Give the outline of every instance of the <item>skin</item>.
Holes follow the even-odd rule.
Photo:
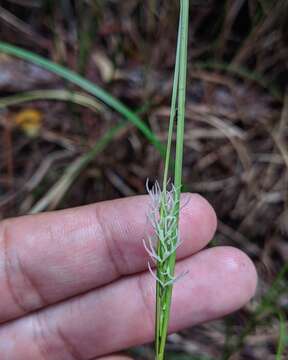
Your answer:
[[[72,209],[5,220],[0,225],[0,348],[1,360],[56,360],[90,360],[103,357],[134,345],[152,341],[154,333],[154,317],[155,283],[147,268],[148,257],[141,242],[150,231],[146,216],[149,206],[148,196],[138,196],[129,198],[104,202]],[[255,292],[257,277],[254,265],[244,253],[232,247],[218,247],[204,249],[214,235],[217,222],[215,212],[205,199],[195,194],[185,194],[180,217],[180,230],[183,243],[178,250],[176,274],[188,270],[188,274],[175,284],[171,311],[170,332],[221,317],[238,309],[248,302]],[[125,356],[111,356],[105,360],[126,360]]]

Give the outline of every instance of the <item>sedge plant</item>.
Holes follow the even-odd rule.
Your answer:
[[[157,181],[151,189],[147,189],[151,199],[151,208],[148,216],[154,231],[153,236],[148,238],[144,245],[156,267],[155,273],[149,261],[148,264],[149,269],[156,282],[156,302],[155,325],[155,360],[163,360],[168,330],[173,284],[179,277],[174,275],[176,256],[176,251],[181,242],[179,234],[179,223],[180,201],[182,182],[182,170],[184,135],[186,84],[187,53],[189,10],[189,0],[180,0],[180,10],[176,56],[171,106],[167,144],[166,150],[163,181],[162,188]],[[172,153],[172,138],[176,126],[176,142],[175,157]],[[171,181],[168,179],[170,167],[174,164],[174,174]]]

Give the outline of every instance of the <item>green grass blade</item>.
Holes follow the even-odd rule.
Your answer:
[[[63,78],[78,86],[89,93],[95,96],[95,97],[120,114],[126,119],[133,123],[160,152],[163,157],[165,156],[165,149],[157,137],[141,119],[132,111],[117,99],[112,96],[107,92],[98,86],[74,72],[60,65],[46,59],[32,52],[0,41],[0,51],[9,55],[15,56],[24,60],[32,63],[58,75]]]
[[[164,195],[167,189],[168,177],[169,171],[174,163],[174,161],[171,157],[171,153],[172,141],[174,125],[176,114],[176,106],[178,91],[179,69],[180,47],[180,33],[181,15],[180,13],[179,21],[178,34],[176,55],[173,85],[169,123],[168,136],[166,149],[164,171],[163,182],[162,186]],[[155,327],[155,345],[156,353],[160,351],[160,347],[161,339],[159,335],[161,334],[161,295],[160,297],[161,290],[159,282],[156,282],[156,296]],[[161,267],[157,267],[157,276],[160,276],[159,270],[161,270]],[[157,254],[161,251],[159,243],[158,245]],[[159,216],[163,216],[163,209],[160,209],[161,215]]]
[[[186,91],[187,62],[188,29],[189,9],[189,2],[190,1],[186,0],[181,1],[182,11],[182,17],[180,33],[181,39],[180,53],[179,76],[178,99],[177,129],[176,140],[176,149],[175,166],[174,181],[175,187],[179,189],[178,195],[180,196],[181,189],[182,185],[182,171],[184,140],[185,109]]]
[[[174,119],[176,114],[176,102],[178,102],[177,117],[176,144],[175,166],[173,183],[175,187],[173,195],[175,205],[173,205],[172,214],[170,214],[175,220],[170,238],[166,245],[162,244],[164,240],[159,237],[158,244],[157,255],[159,259],[163,259],[163,255],[167,246],[173,249],[170,255],[162,261],[157,262],[156,302],[156,331],[155,336],[156,344],[155,348],[156,356],[156,360],[164,360],[165,348],[170,314],[171,302],[176,255],[176,247],[173,247],[178,240],[179,214],[179,207],[182,182],[182,168],[183,156],[184,134],[185,112],[186,84],[187,60],[188,29],[189,9],[189,0],[181,0],[180,5],[180,11],[178,37],[173,88],[170,119],[167,144],[167,151],[165,164],[163,190],[160,208],[160,225],[163,220],[165,224],[165,218],[169,205],[167,205],[167,176],[170,162],[171,164],[171,146],[172,140]]]
[[[177,46],[175,64],[172,95],[171,102],[170,114],[169,123],[168,136],[166,150],[164,170],[163,183],[163,190],[165,190],[167,186],[169,169],[171,165],[174,161],[171,160],[171,153],[172,141],[174,125],[176,114],[176,105],[178,92],[179,70],[180,48],[180,31],[181,17],[180,13],[178,32]]]

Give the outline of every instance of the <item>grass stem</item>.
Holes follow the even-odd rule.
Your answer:
[[[155,346],[156,360],[163,360],[168,330],[173,284],[175,281],[174,273],[176,257],[176,249],[180,243],[178,227],[179,221],[180,199],[182,184],[182,169],[183,157],[185,110],[186,84],[187,62],[188,28],[189,8],[189,0],[180,0],[180,10],[178,34],[176,57],[170,115],[163,181],[162,191],[160,195],[160,218],[158,221],[158,242],[157,249],[156,302],[155,327]],[[176,114],[177,112],[176,137],[176,148],[174,174],[174,178],[171,186],[173,190],[167,191],[168,176],[170,165],[173,161],[171,157],[172,138]]]

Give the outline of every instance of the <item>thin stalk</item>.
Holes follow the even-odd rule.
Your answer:
[[[164,172],[163,181],[163,190],[166,189],[168,181],[168,175],[171,162],[171,155],[172,139],[174,126],[174,122],[176,115],[176,107],[178,91],[179,69],[180,46],[180,33],[181,17],[180,13],[178,31],[177,46],[175,64],[172,95],[171,101],[171,105],[169,123],[168,136],[166,149],[165,160]]]
[[[169,171],[171,164],[171,154],[172,140],[174,125],[176,114],[176,107],[178,90],[179,70],[180,44],[180,35],[181,13],[179,19],[178,34],[177,45],[174,74],[172,95],[171,102],[171,106],[169,122],[168,136],[166,149],[164,171],[163,182],[162,186],[163,190],[163,194],[165,194],[167,189],[168,177]],[[160,320],[161,312],[161,299],[160,295],[161,291],[159,282],[156,282],[156,299],[155,330],[155,334],[161,334],[160,326],[161,318]],[[155,348],[158,349],[160,345],[159,336],[155,336]],[[164,208],[160,208],[160,217],[163,217]],[[157,253],[161,252],[161,248],[158,242]],[[159,269],[157,269],[157,276],[161,277]]]
[[[175,264],[176,258],[176,250],[179,244],[178,232],[179,222],[180,198],[182,182],[183,145],[184,141],[185,106],[187,61],[188,28],[189,8],[189,0],[181,0],[176,58],[175,67],[173,88],[166,154],[163,183],[163,188],[160,201],[160,214],[159,225],[160,229],[157,250],[157,257],[162,260],[157,262],[156,302],[155,329],[155,344],[156,360],[163,360],[167,336],[171,303]],[[167,190],[168,174],[171,161],[171,147],[175,116],[176,116],[176,101],[178,106],[177,113],[176,152],[175,157],[174,180],[173,191],[168,194]],[[176,224],[172,223],[169,235],[170,239],[165,238],[165,230],[167,230],[166,222],[171,215]],[[168,198],[172,193],[173,199],[173,207],[169,202]],[[165,259],[166,248],[170,249],[169,256]]]
[[[187,63],[187,55],[188,33],[189,2],[189,0],[183,0],[181,3],[183,9],[182,14],[183,21],[181,23],[181,39],[180,62],[179,78],[178,99],[178,107],[177,126],[176,149],[175,171],[174,175],[174,179],[175,187],[180,190],[175,193],[180,197],[180,193],[182,184],[182,171],[184,139],[185,110],[186,92],[186,85]],[[179,209],[179,202],[178,204],[178,211]]]

